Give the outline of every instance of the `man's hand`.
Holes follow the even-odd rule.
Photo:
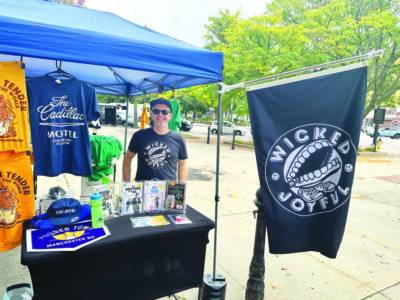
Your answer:
[[[134,153],[128,150],[125,155],[123,161],[122,173],[124,182],[130,182],[131,180],[131,162],[134,157],[135,157],[136,153]]]
[[[179,160],[178,165],[178,182],[180,183],[184,183],[186,182],[187,170],[186,160]]]

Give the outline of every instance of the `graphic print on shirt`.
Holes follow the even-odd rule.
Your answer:
[[[0,62],[0,151],[8,151],[10,150],[16,153],[29,150],[29,131],[28,102],[26,92],[25,77],[24,70],[21,62],[10,61],[8,62]]]
[[[15,137],[16,135],[16,131],[14,127],[11,122],[15,119],[16,115],[12,108],[10,99],[8,97],[7,99],[2,95],[0,95],[0,138]]]
[[[77,108],[73,107],[67,95],[52,97],[50,103],[46,105],[38,106],[37,110],[40,119],[39,126],[50,126],[47,130],[47,138],[49,139],[58,146],[71,144],[74,139],[78,139],[77,133],[72,127],[86,126],[85,121],[85,114],[79,113]],[[54,122],[60,120],[65,122]],[[68,130],[64,128],[68,126]]]
[[[27,90],[29,101],[29,113],[31,129],[32,144],[35,155],[34,166],[37,175],[52,176],[56,176],[62,173],[68,173],[81,176],[92,176],[89,131],[87,125],[87,119],[96,120],[100,117],[100,113],[94,89],[75,78],[66,80],[60,80],[52,78],[48,76],[41,76],[27,81]]]
[[[301,216],[309,216],[334,210],[346,202],[350,196],[350,188],[352,180],[356,154],[355,148],[348,133],[337,127],[326,124],[308,124],[290,130],[281,136],[275,143],[267,156],[265,178],[269,189],[276,202],[291,213]]]
[[[143,156],[145,161],[148,166],[154,169],[158,169],[163,167],[168,164],[171,158],[171,150],[168,145],[162,142],[158,141],[153,141],[146,146],[143,151]]]
[[[15,223],[16,219],[20,217],[17,213],[17,209],[19,202],[17,193],[11,185],[7,186],[0,182],[0,225],[10,225]]]
[[[20,219],[21,215],[18,211],[21,205],[21,200],[25,197],[31,197],[33,201],[33,197],[31,194],[31,187],[32,185],[31,178],[25,178],[24,175],[27,175],[25,171],[21,172],[11,167],[9,171],[5,171],[5,167],[0,170],[0,225],[11,225],[16,223],[18,219]],[[11,171],[13,169],[16,171]]]
[[[30,219],[34,216],[34,212],[33,177],[29,156],[24,152],[4,151],[0,153],[0,252],[12,249],[20,245],[22,237],[22,229],[24,221]]]

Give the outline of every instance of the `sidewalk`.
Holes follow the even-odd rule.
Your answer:
[[[400,299],[400,244],[399,240],[400,224],[400,156],[359,156],[356,167],[356,176],[353,188],[347,225],[343,241],[336,259],[332,260],[313,252],[284,255],[270,255],[266,244],[265,299]],[[220,159],[219,212],[217,250],[217,273],[223,275],[227,281],[226,300],[244,299],[250,261],[252,257],[256,222],[253,216],[255,193],[259,186],[259,182],[254,151],[238,147],[232,151],[230,146],[221,145]],[[216,144],[206,144],[205,139],[196,139],[186,138],[189,156],[188,167],[188,193],[189,205],[214,220]],[[1,283],[0,300],[7,285],[29,281],[29,271],[20,264],[20,247],[11,251],[0,254]],[[55,185],[75,188],[75,196],[80,197],[80,177],[69,175],[62,175],[56,178],[38,177],[38,195],[42,194],[45,189]],[[207,248],[205,274],[212,273],[213,263],[214,231],[209,234],[210,243]],[[122,128],[103,127],[98,134],[114,135],[124,142]],[[188,300],[197,299],[197,288],[178,294]],[[117,182],[121,181],[122,156],[117,163]],[[134,130],[130,129],[128,135],[128,142]],[[137,168],[133,164],[132,171]]]

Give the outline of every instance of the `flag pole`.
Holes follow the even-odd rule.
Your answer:
[[[223,85],[222,93],[225,93],[235,89],[241,88],[245,88],[250,85],[271,80],[275,80],[285,76],[289,76],[299,74],[299,73],[320,71],[322,69],[331,66],[345,63],[357,60],[361,61],[364,60],[369,60],[377,56],[383,56],[384,52],[384,48],[379,50],[375,50],[370,52],[366,54],[361,55],[334,61],[317,65],[312,66],[290,71],[277,74],[269,76],[248,81],[239,83],[232,85]]]

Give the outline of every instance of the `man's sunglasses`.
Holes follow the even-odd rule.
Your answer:
[[[167,115],[171,112],[170,111],[166,109],[161,110],[159,109],[152,109],[152,113],[156,115],[160,114],[161,113],[166,116]]]

